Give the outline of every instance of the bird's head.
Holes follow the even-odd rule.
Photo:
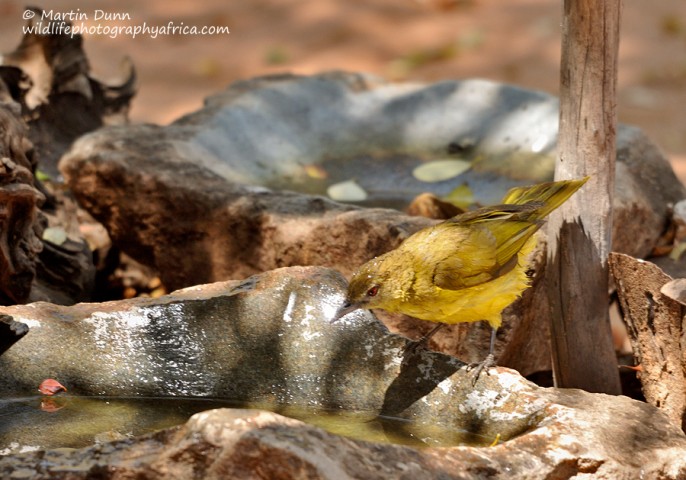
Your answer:
[[[332,321],[339,319],[351,312],[358,309],[363,309],[384,308],[391,297],[388,286],[388,276],[383,267],[383,257],[378,257],[363,265],[353,276],[349,284],[346,297],[345,302],[338,310],[336,315]]]

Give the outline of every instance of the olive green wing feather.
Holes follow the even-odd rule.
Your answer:
[[[535,202],[539,202],[541,207],[536,210],[535,214],[539,219],[543,218],[562,204],[591,178],[587,176],[581,179],[573,180],[566,180],[554,182],[548,182],[526,187],[515,187],[508,191],[502,201],[503,204],[516,204],[520,205]]]
[[[466,288],[490,281],[511,270],[516,265],[518,253],[543,223],[543,218],[563,203],[587,181],[589,176],[582,179],[543,183],[529,187],[519,187],[511,189],[503,200],[503,205],[481,209],[457,216],[435,227],[442,229],[446,239],[440,241],[442,257],[436,264],[433,273],[433,283],[440,288],[455,290]]]
[[[490,281],[510,271],[517,264],[517,254],[523,247],[527,241],[540,227],[541,220],[531,220],[532,214],[542,205],[537,202],[531,202],[525,205],[502,205],[467,213],[453,218],[435,227],[442,229],[439,249],[444,255],[434,264],[433,283],[443,289],[457,290],[470,287]]]

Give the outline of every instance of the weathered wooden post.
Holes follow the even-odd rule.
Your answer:
[[[546,274],[552,313],[551,326],[553,365],[556,386],[580,388],[592,392],[621,393],[617,364],[612,342],[608,313],[608,257],[611,247],[612,197],[614,191],[616,114],[616,88],[621,0],[564,0],[562,27],[562,42],[559,139],[555,178],[562,179],[592,176],[586,185],[552,215],[549,221],[548,263]]]

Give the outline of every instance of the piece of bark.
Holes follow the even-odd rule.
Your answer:
[[[28,326],[23,323],[15,321],[12,316],[8,315],[0,314],[0,356],[24,336],[28,333]]]
[[[673,280],[656,265],[624,254],[612,253],[609,261],[610,269],[616,285],[621,308],[636,358],[641,367],[640,378],[646,400],[664,411],[673,423],[683,429],[686,425],[686,378],[685,374],[686,356],[684,325],[684,306],[660,291]]]
[[[129,104],[135,92],[135,73],[130,62],[124,65],[126,77],[120,85],[107,85],[91,76],[89,63],[83,48],[81,35],[64,34],[69,22],[62,20],[48,20],[46,27],[52,33],[45,35],[27,31],[15,50],[0,56],[0,128],[8,134],[0,137],[0,154],[10,160],[0,159],[0,206],[8,205],[0,210],[0,305],[42,300],[63,305],[91,299],[96,272],[91,253],[80,232],[76,206],[63,189],[42,183],[34,177],[37,168],[55,178],[60,175],[55,164],[75,139],[104,125],[126,123]],[[65,241],[53,243],[42,235],[46,226],[64,230],[67,236]],[[44,17],[42,10],[30,7],[35,19]],[[29,26],[33,26],[36,20],[29,20]]]
[[[35,274],[36,265],[42,246],[40,238],[43,228],[38,221],[38,208],[46,198],[36,187],[32,171],[34,160],[32,145],[28,139],[26,125],[20,117],[18,104],[5,95],[12,89],[0,79],[0,89],[3,93],[0,97],[0,305],[6,305],[23,302],[28,299]]]
[[[83,38],[81,34],[63,34],[72,24],[66,20],[41,20],[52,34],[45,35],[27,31],[14,51],[3,54],[0,60],[0,70],[18,68],[27,80],[25,89],[13,96],[22,106],[22,112],[30,128],[29,135],[41,164],[41,170],[55,177],[59,175],[56,164],[75,139],[104,125],[128,123],[129,105],[136,91],[136,74],[132,63],[126,58],[121,64],[121,81],[117,84],[105,84],[91,75],[89,62],[83,49]],[[36,19],[45,18],[43,9],[30,7],[26,10],[35,14],[27,23],[27,27],[35,26]]]

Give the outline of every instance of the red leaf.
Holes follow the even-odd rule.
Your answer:
[[[38,389],[42,394],[50,396],[54,395],[62,391],[67,391],[66,387],[65,387],[57,381],[53,379],[45,379],[40,385]]]

